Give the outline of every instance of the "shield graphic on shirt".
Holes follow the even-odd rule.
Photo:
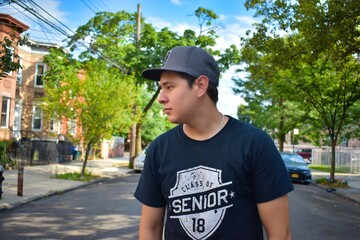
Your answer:
[[[221,170],[215,169],[200,165],[201,166],[177,172],[177,180],[175,186],[170,190],[169,203],[169,210],[170,218],[177,218],[185,231],[191,239],[201,240],[206,239],[212,235],[220,225],[225,215],[227,209],[233,206],[234,193],[231,189],[232,182],[221,183]]]

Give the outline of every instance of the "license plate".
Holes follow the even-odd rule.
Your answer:
[[[291,173],[291,178],[299,178],[299,174],[293,173],[292,175]]]

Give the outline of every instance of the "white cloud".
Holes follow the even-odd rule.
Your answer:
[[[224,15],[219,15],[219,21],[222,21],[228,19],[228,16]]]
[[[168,27],[171,31],[175,32],[180,35],[182,35],[183,34],[185,30],[190,29],[194,30],[198,35],[198,26],[189,24],[189,23],[184,22],[178,23],[171,23],[161,18],[153,17],[148,17],[146,20],[154,26],[159,30],[165,27]]]
[[[231,79],[232,77],[237,75],[243,77],[247,74],[245,73],[238,73],[235,71],[241,67],[237,65],[235,65],[221,75],[220,83],[218,88],[219,92],[219,100],[217,105],[219,110],[223,113],[231,116],[235,118],[237,118],[237,109],[240,104],[246,104],[243,98],[242,99],[239,95],[235,95],[232,89],[235,85]]]
[[[220,81],[220,84],[218,88],[219,94],[219,100],[217,106],[219,110],[220,111],[224,114],[226,114],[232,116],[232,117],[237,118],[237,109],[240,104],[245,104],[245,101],[239,96],[235,95],[231,87],[228,86],[228,82]]]
[[[15,3],[11,3],[10,5],[5,5],[0,8],[0,11],[11,15],[15,18],[24,23],[30,27],[28,33],[30,33],[30,38],[40,41],[49,42],[57,42],[61,43],[61,40],[65,38],[65,37],[40,20],[39,20],[33,15]],[[38,14],[44,16],[48,20],[59,26],[61,25],[51,17],[52,16],[60,21],[65,25],[68,24],[67,17],[70,13],[60,10],[61,1],[57,0],[33,0],[39,7],[35,5],[31,5],[27,3],[28,6],[35,10]],[[40,9],[41,6],[46,12]],[[61,28],[65,28],[62,25]]]
[[[183,1],[181,0],[171,0],[171,4],[172,3],[176,5],[183,5]]]
[[[243,23],[241,24],[245,26],[252,27],[250,26],[254,23],[256,23],[259,21],[254,18],[249,16],[236,16],[235,18],[237,19],[239,23]]]
[[[218,29],[218,34],[219,38],[216,40],[218,49],[222,50],[228,47],[232,44],[239,46],[240,44],[240,39],[241,37],[245,37],[245,33],[249,30],[255,28],[251,25],[256,22],[257,22],[257,20],[251,17],[245,16],[237,16],[235,17],[235,21],[231,21],[230,17],[224,16],[222,16],[223,26],[219,31]],[[226,22],[230,22],[227,25]]]
[[[172,24],[169,22],[161,18],[155,17],[148,17],[147,16],[146,21],[150,23],[158,29],[163,29],[161,28],[167,27],[171,28]]]
[[[61,1],[59,0],[35,0],[35,2],[49,13],[53,16],[60,21],[64,23],[68,23],[67,16],[71,15],[69,14],[71,13],[60,10]]]

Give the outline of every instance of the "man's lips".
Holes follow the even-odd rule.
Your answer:
[[[172,109],[170,108],[164,108],[163,112],[164,111],[167,115],[168,114],[170,113]]]

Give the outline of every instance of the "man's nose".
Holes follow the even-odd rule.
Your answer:
[[[167,98],[163,90],[161,90],[158,97],[158,102],[162,104],[166,103],[167,99]]]

